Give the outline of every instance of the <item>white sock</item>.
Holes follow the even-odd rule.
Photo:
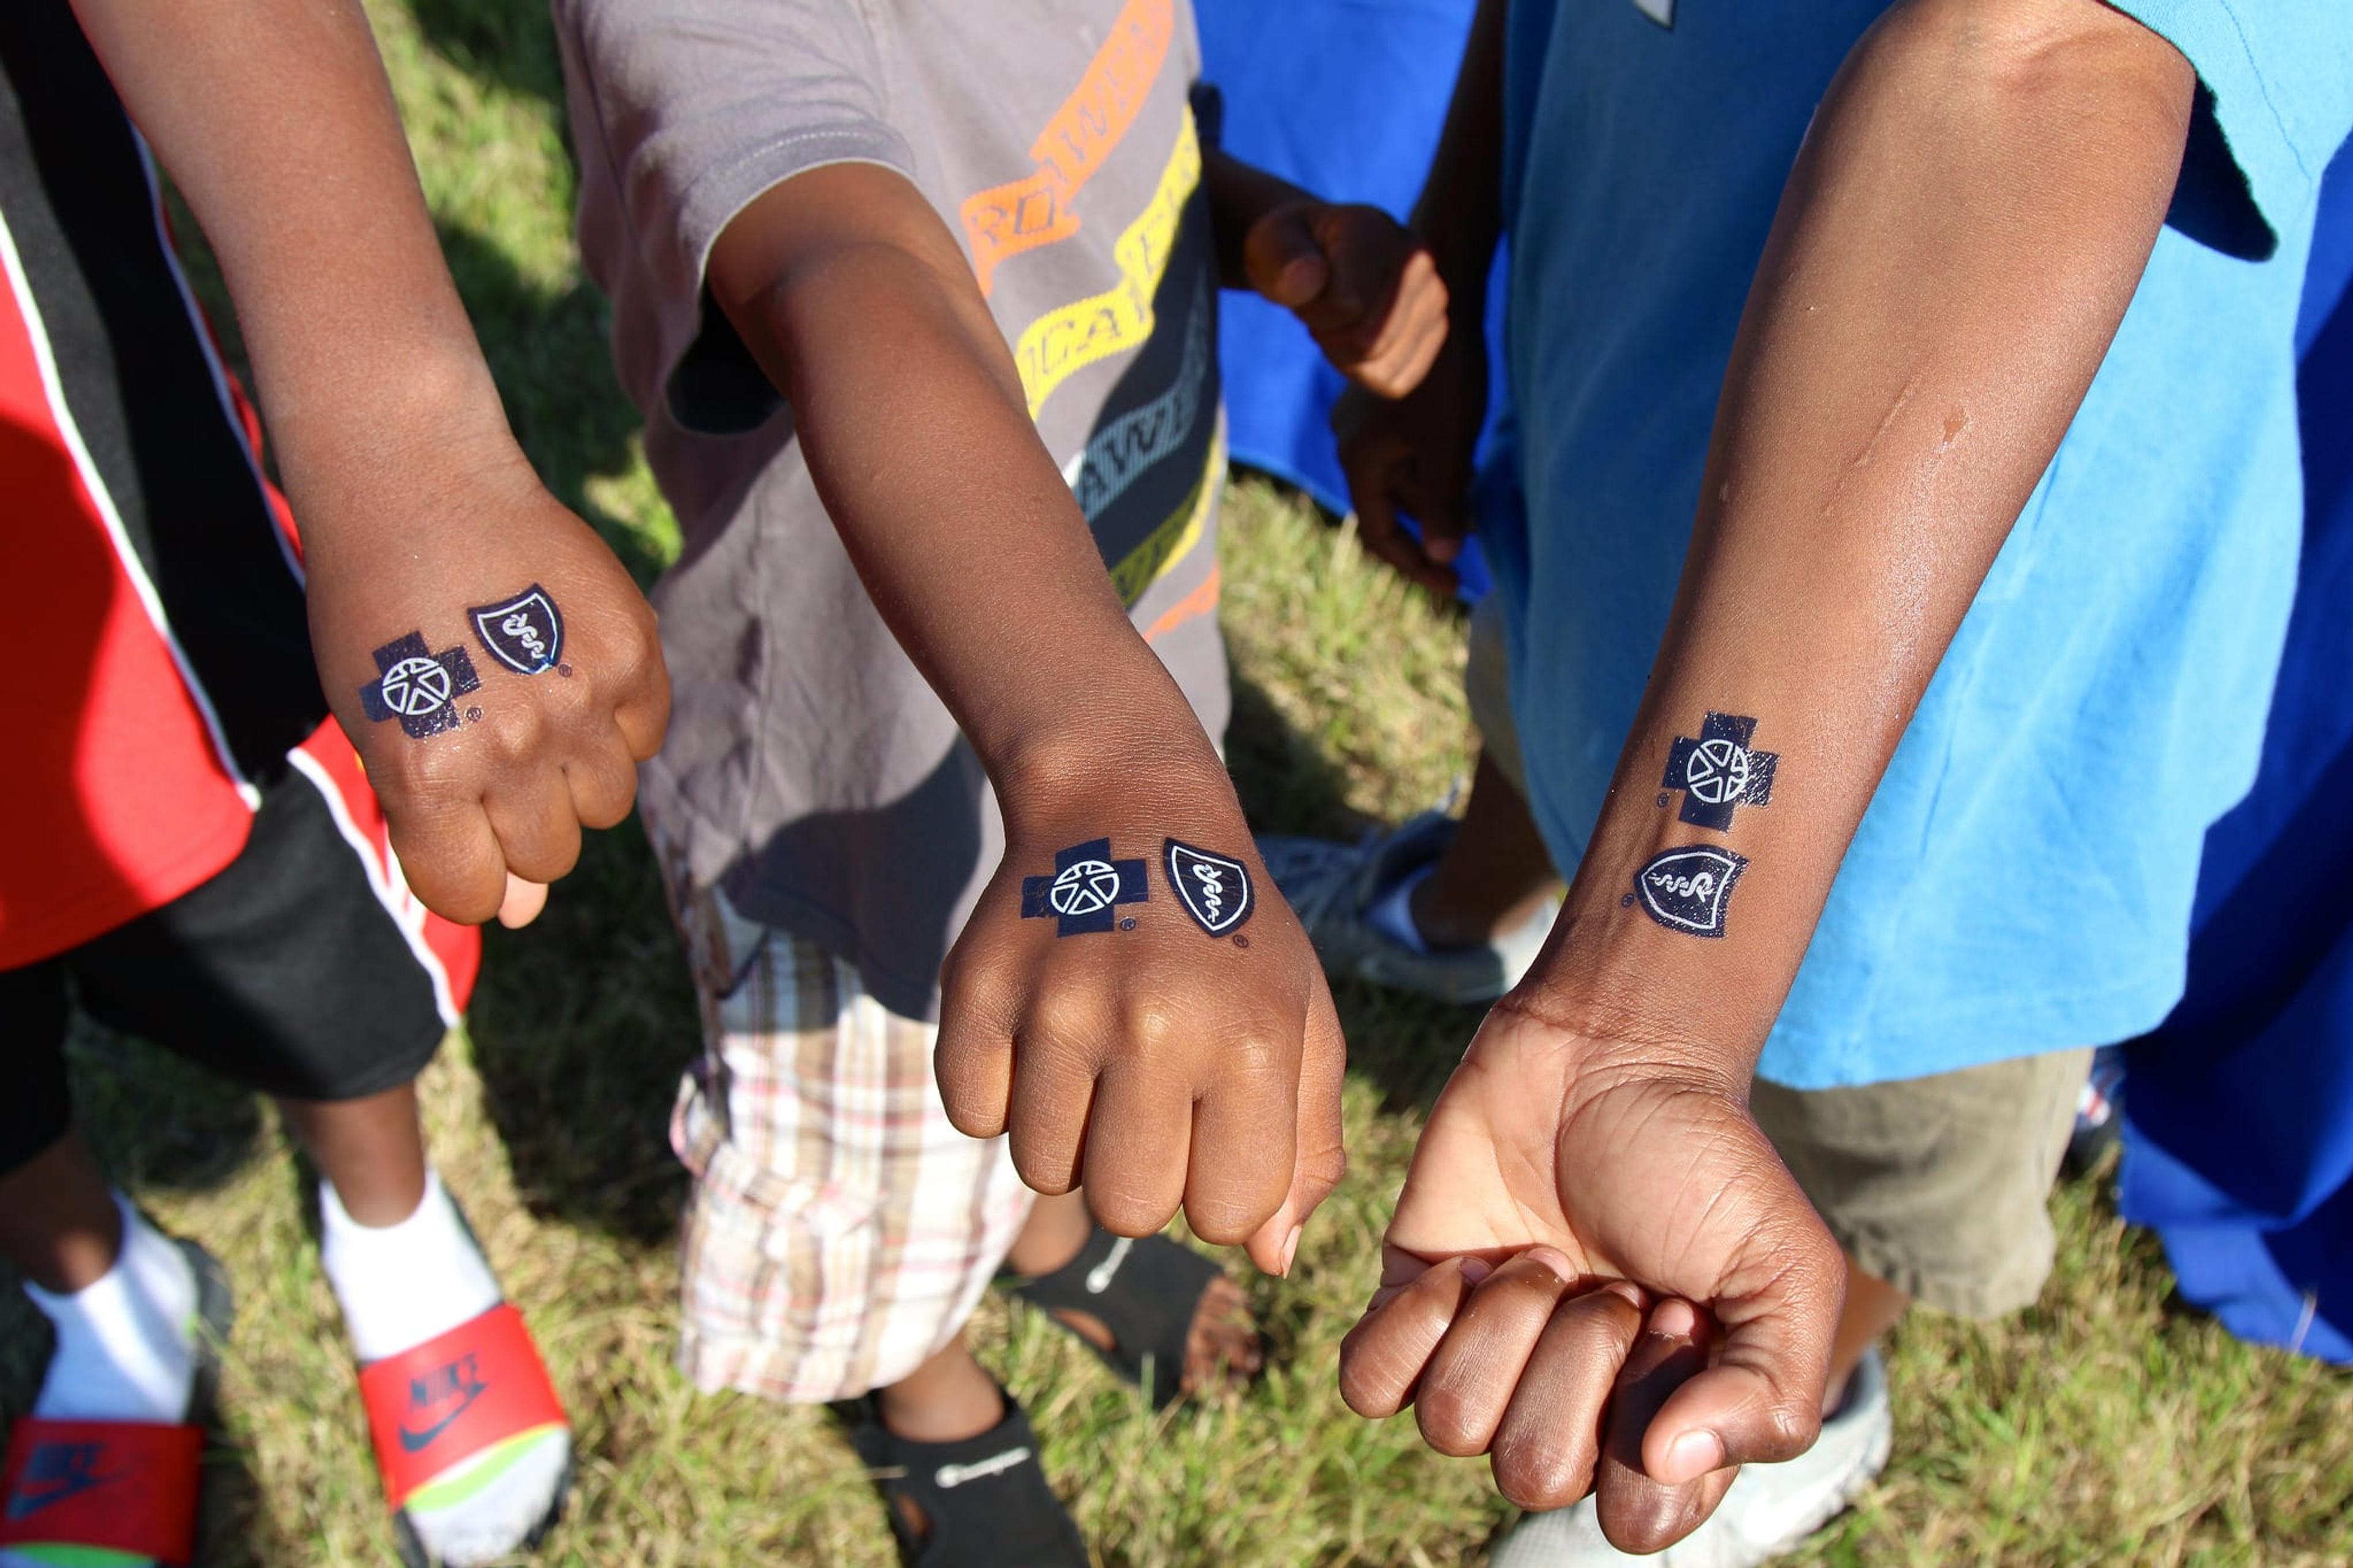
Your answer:
[[[1413,918],[1409,900],[1414,891],[1434,872],[1437,863],[1433,860],[1407,874],[1365,910],[1363,917],[1369,925],[1418,955],[1428,955],[1430,950]]]
[[[396,1355],[460,1325],[498,1305],[502,1296],[488,1264],[467,1230],[436,1173],[428,1169],[422,1199],[411,1215],[389,1226],[366,1226],[352,1218],[330,1183],[321,1183],[322,1266],[340,1305],[356,1356],[364,1364]]]
[[[117,1258],[105,1276],[80,1290],[61,1296],[26,1281],[23,1289],[57,1331],[56,1353],[32,1410],[35,1415],[51,1418],[177,1424],[185,1419],[196,1367],[197,1281],[182,1249],[150,1225],[118,1192],[113,1197],[121,1215],[122,1241]]]
[[[458,1327],[500,1304],[499,1285],[437,1175],[428,1169],[426,1190],[416,1213],[389,1227],[364,1226],[351,1217],[330,1184],[322,1183],[322,1265],[342,1307],[355,1353],[364,1363],[395,1355]],[[485,1451],[456,1466],[405,1505],[412,1527],[437,1561],[460,1568],[506,1555],[520,1545],[546,1513],[570,1466],[570,1433],[556,1428]],[[480,1486],[454,1484],[486,1472],[492,1478]],[[447,1504],[437,1503],[436,1492],[454,1494]]]

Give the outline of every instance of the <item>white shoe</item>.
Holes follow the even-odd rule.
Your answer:
[[[1659,1568],[1756,1568],[1791,1550],[1848,1507],[1883,1469],[1890,1454],[1892,1426],[1883,1363],[1874,1350],[1857,1364],[1840,1414],[1824,1423],[1819,1439],[1808,1452],[1788,1462],[1745,1465],[1715,1513],[1687,1538],[1654,1555],[1641,1557],[1620,1552],[1604,1539],[1590,1497],[1567,1510],[1529,1515],[1513,1529],[1490,1559],[1492,1568],[1577,1568],[1605,1564],[1652,1564]]]

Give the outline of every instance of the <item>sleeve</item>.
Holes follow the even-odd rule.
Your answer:
[[[2285,235],[2299,235],[2310,225],[2322,174],[2353,126],[2353,0],[2109,0],[2169,42],[2192,64],[2200,78],[2197,103],[2170,224],[2195,240],[2247,259],[2267,259]]]
[[[615,301],[617,334],[649,337],[650,380],[685,427],[722,435],[753,427],[782,405],[705,291],[705,269],[714,242],[739,213],[776,184],[812,168],[844,163],[873,163],[915,178],[913,152],[892,121],[878,38],[858,0],[555,0],[582,170],[580,226],[584,254]]]

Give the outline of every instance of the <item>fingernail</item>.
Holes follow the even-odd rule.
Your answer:
[[[1303,1236],[1303,1226],[1295,1225],[1291,1230],[1285,1241],[1282,1254],[1280,1274],[1286,1279],[1290,1275],[1294,1258]]]
[[[1712,1431],[1702,1429],[1685,1432],[1670,1445],[1667,1458],[1669,1474],[1658,1479],[1671,1486],[1695,1479],[1722,1466],[1725,1460],[1725,1451],[1720,1438]]]
[[[1466,1284],[1475,1286],[1494,1273],[1494,1266],[1483,1258],[1473,1257],[1465,1257],[1461,1261],[1461,1273]]]
[[[1653,1311],[1648,1327],[1652,1334],[1678,1339],[1690,1337],[1696,1331],[1698,1325],[1697,1310],[1687,1301],[1672,1299],[1661,1303]]]

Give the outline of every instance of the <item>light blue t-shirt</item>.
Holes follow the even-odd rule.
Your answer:
[[[2353,0],[2118,0],[2185,54],[2200,74],[2200,108],[2176,206],[2109,354],[1935,678],[1855,837],[1759,1071],[1792,1087],[1824,1087],[1898,1079],[2136,1035],[2160,1021],[2183,989],[2187,925],[2204,829],[2250,787],[2295,581],[2301,510],[2292,337],[2319,177],[2353,119]],[[1505,199],[1514,260],[1507,326],[1525,513],[1487,530],[1506,611],[1514,702],[1536,817],[1559,864],[1573,868],[1588,841],[1658,647],[1687,547],[1718,393],[1745,299],[1787,174],[1820,94],[1883,0],[1514,0],[1509,37]],[[1752,744],[1773,752],[1777,716],[1761,714]]]

